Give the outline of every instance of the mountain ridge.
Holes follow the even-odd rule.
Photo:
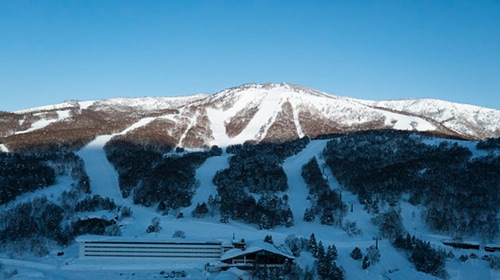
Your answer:
[[[29,150],[41,143],[65,147],[72,150],[80,148],[98,135],[108,135],[126,132],[127,137],[137,142],[144,142],[192,149],[239,144],[249,141],[254,142],[286,141],[304,137],[314,138],[319,136],[370,130],[389,129],[425,132],[448,137],[472,140],[500,137],[500,110],[427,98],[380,101],[364,100],[330,94],[298,85],[282,83],[278,84],[247,84],[226,89],[214,94],[201,94],[177,97],[116,98],[92,101],[67,101],[63,103],[12,112],[0,113],[0,139],[8,150]],[[55,139],[46,135],[58,135]],[[72,135],[66,135],[69,130]]]

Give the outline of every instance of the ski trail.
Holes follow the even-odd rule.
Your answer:
[[[301,138],[305,136],[305,135],[300,124],[299,117],[299,111],[296,107],[294,102],[290,102],[292,109],[294,122],[296,129],[297,133],[299,136],[299,138]]]
[[[308,162],[311,158],[316,157],[322,152],[328,140],[313,140],[299,153],[286,159],[283,164],[283,168],[287,176],[287,183],[289,188],[287,192],[289,199],[289,204],[294,215],[294,222],[296,226],[304,222],[302,218],[306,209],[311,206],[309,201],[306,199],[309,193],[309,189],[304,180],[301,174],[303,165]]]
[[[216,187],[213,183],[213,178],[217,171],[225,169],[229,167],[228,158],[233,155],[231,154],[224,153],[220,156],[216,156],[208,158],[196,171],[195,177],[198,182],[200,182],[200,186],[197,188],[195,193],[191,201],[191,206],[187,207],[185,211],[186,213],[190,213],[195,207],[199,203],[207,202],[208,197],[211,195],[215,198],[218,193]]]
[[[182,146],[182,144],[187,135],[191,128],[195,126],[197,122],[197,120],[200,114],[198,110],[197,110],[194,115],[191,119],[186,129],[181,136],[178,142],[178,146]]]
[[[372,236],[378,235],[378,228],[373,225],[371,221],[373,216],[367,212],[359,202],[358,196],[350,191],[342,187],[336,179],[331,170],[326,164],[323,157],[317,157],[319,166],[321,167],[328,184],[332,190],[339,191],[342,197],[342,201],[348,206],[347,212],[343,220],[346,221],[356,222],[357,226],[362,232],[363,235]]]
[[[130,207],[133,213],[130,220],[125,221],[125,226],[121,230],[123,234],[127,234],[140,232],[144,231],[147,227],[152,218],[159,215],[153,209],[147,208],[140,205],[133,204],[132,200],[132,196],[126,199],[122,195],[119,184],[118,175],[112,164],[108,160],[104,150],[104,146],[114,135],[104,135],[98,137],[76,153],[85,163],[85,169],[90,179],[90,185],[92,194],[98,195],[109,198],[119,205]]]
[[[112,135],[103,135],[98,137],[76,153],[85,163],[85,168],[90,180],[90,186],[93,194],[97,194],[103,197],[108,197],[112,199],[116,202],[124,200],[119,187],[118,176],[114,168],[107,159],[103,148],[106,143],[114,136]]]
[[[102,135],[98,136],[92,141],[82,148],[77,154],[85,163],[85,169],[90,179],[90,186],[93,194],[97,194],[103,197],[108,197],[112,199],[116,202],[125,202],[125,204],[130,205],[128,201],[124,200],[120,190],[119,184],[118,175],[112,164],[108,160],[104,151],[104,147],[111,138],[117,135],[122,135],[132,130],[146,125],[155,120],[155,118],[143,118],[121,132],[116,134],[108,135]]]

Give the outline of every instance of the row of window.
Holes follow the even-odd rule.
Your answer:
[[[221,247],[174,247],[166,246],[162,247],[156,246],[155,247],[149,246],[104,246],[88,245],[84,245],[85,249],[89,248],[93,248],[118,249],[133,249],[137,248],[142,249],[165,250],[165,249],[180,250],[211,250],[216,251],[214,250],[221,251]]]
[[[118,242],[112,241],[85,241],[82,243],[89,244],[112,244],[133,245],[165,245],[174,246],[179,245],[183,246],[187,245],[202,246],[206,246],[210,245],[215,246],[221,246],[222,243],[216,242],[138,242],[116,241]]]
[[[143,257],[160,258],[217,258],[220,256],[213,256],[193,255],[174,255],[176,256],[168,255],[146,255],[140,254],[142,255],[132,254],[114,254],[108,253],[110,254],[86,254],[83,256],[88,257],[140,257],[145,258]]]
[[[190,251],[163,251],[151,252],[150,250],[140,251],[136,250],[132,251],[116,250],[85,250],[84,254],[91,253],[120,253],[124,254],[131,253],[136,253],[167,254],[190,254],[194,255],[198,254],[202,254],[219,255],[220,257],[220,252],[210,252]]]

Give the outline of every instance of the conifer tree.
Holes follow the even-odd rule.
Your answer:
[[[312,233],[309,239],[309,241],[308,248],[310,252],[311,252],[313,256],[316,256],[317,254],[317,242],[314,233]]]
[[[328,263],[328,259],[325,253],[325,249],[321,240],[318,244],[317,251],[317,262],[316,260],[318,274],[321,278],[326,279],[327,279],[330,271],[330,264]]]
[[[367,255],[365,255],[365,257],[363,259],[362,264],[362,268],[363,270],[367,269],[370,265],[370,263],[369,259]]]
[[[333,262],[331,267],[330,269],[329,278],[327,279],[334,280],[341,280],[345,279],[344,272],[342,268],[337,266],[336,262]]]
[[[314,211],[313,213],[312,209],[306,208],[304,213],[303,220],[309,222],[314,220],[315,218]]]
[[[334,262],[337,259],[338,255],[337,249],[335,245],[334,244],[327,246],[327,250],[326,255],[329,262],[330,263]]]
[[[272,244],[274,244],[273,239],[271,235],[266,235],[264,239],[264,242]]]
[[[363,258],[361,250],[357,247],[356,247],[352,250],[351,255],[351,257],[355,260],[359,260]]]

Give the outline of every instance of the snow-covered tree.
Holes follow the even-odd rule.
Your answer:
[[[313,254],[311,255],[315,256],[317,255],[318,245],[314,234],[313,232],[310,236],[308,246],[308,250]]]
[[[179,238],[184,239],[186,236],[185,232],[181,230],[177,230],[173,233],[172,237],[175,238]]]
[[[161,224],[160,226],[161,221],[159,217],[154,217],[151,222],[151,223],[146,230],[147,233],[155,233],[155,237],[162,229]]]
[[[365,255],[362,262],[362,268],[363,270],[367,269],[370,265],[371,264],[369,259],[367,255]]]
[[[368,258],[371,264],[373,264],[377,263],[380,259],[380,253],[378,249],[373,245],[371,245],[371,246],[367,248],[367,252],[366,255]]]
[[[264,239],[264,242],[272,244],[274,244],[274,243],[273,239],[271,235],[266,235]]]
[[[357,247],[355,247],[352,251],[350,255],[351,255],[351,256],[354,260],[358,260],[362,259],[363,256],[361,250]]]
[[[330,269],[330,265],[326,256],[325,249],[321,240],[318,244],[316,259],[317,257],[316,263],[318,275],[323,279],[327,279],[329,275]]]
[[[329,245],[328,245],[326,253],[326,258],[328,263],[332,263],[337,259],[338,255],[337,249],[335,245],[333,244]]]
[[[204,218],[204,217],[209,211],[207,206],[205,202],[201,203],[198,203],[195,208],[192,212],[192,216],[196,218]]]
[[[304,213],[303,220],[309,222],[314,220],[315,219],[315,215],[313,211],[311,209],[307,208],[306,208]]]

